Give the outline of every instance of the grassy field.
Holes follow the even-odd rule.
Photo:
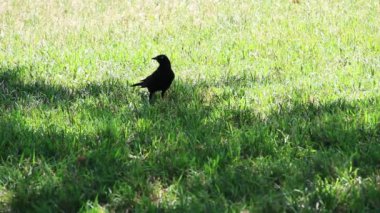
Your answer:
[[[127,211],[244,212],[375,211],[380,209],[380,5],[379,0],[301,1],[297,4],[287,0],[249,1],[237,0],[167,1],[47,0],[4,0],[0,5],[0,212],[76,212]],[[154,103],[149,104],[146,91],[128,86],[152,72],[158,66],[151,58],[161,53],[168,54],[177,77],[165,99],[156,96]]]

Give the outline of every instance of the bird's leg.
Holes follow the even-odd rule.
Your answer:
[[[164,98],[164,93],[165,95],[166,90],[163,90],[161,94],[162,98]]]
[[[152,101],[153,97],[153,94],[155,93],[151,92],[150,92],[149,96],[149,100]]]

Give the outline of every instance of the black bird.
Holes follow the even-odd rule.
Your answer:
[[[143,88],[147,88],[150,94],[149,95],[149,99],[151,100],[153,96],[153,94],[157,91],[162,91],[161,95],[162,97],[163,98],[166,91],[170,86],[175,77],[174,73],[171,68],[171,64],[170,61],[166,55],[159,55],[151,59],[158,61],[159,65],[159,66],[156,71],[151,74],[151,75],[144,79],[139,83],[134,84],[131,86],[140,86]]]

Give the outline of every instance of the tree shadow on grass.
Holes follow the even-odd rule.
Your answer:
[[[203,211],[224,210],[228,208],[246,208],[248,203],[253,211],[301,211],[306,205],[309,210],[320,208],[328,210],[337,210],[362,209],[373,210],[379,208],[380,204],[376,199],[380,195],[376,187],[376,177],[380,160],[378,139],[380,138],[378,97],[353,101],[347,101],[340,99],[331,102],[321,103],[294,101],[283,107],[273,111],[264,117],[255,115],[251,108],[244,109],[218,105],[218,103],[206,104],[202,101],[202,89],[186,85],[179,85],[181,92],[190,93],[183,96],[196,100],[200,100],[198,104],[160,109],[157,120],[165,120],[167,128],[160,131],[169,132],[172,128],[180,142],[167,145],[166,149],[158,149],[150,155],[151,164],[156,166],[159,179],[164,191],[174,185],[180,193],[177,205],[162,203],[164,210]],[[338,195],[333,190],[324,192],[321,184],[331,183],[333,186],[335,181],[355,180],[359,178],[368,179],[360,188],[354,183],[347,187],[348,192]],[[181,180],[177,184],[172,180]],[[175,116],[171,117],[174,109]],[[371,120],[365,120],[371,116]],[[305,194],[299,194],[297,190]]]
[[[109,178],[119,172],[115,170],[110,171],[106,165],[119,166],[117,158],[111,160],[109,156],[114,157],[114,152],[123,153],[124,146],[120,146],[120,140],[125,139],[120,136],[116,139],[111,129],[106,126],[91,134],[86,132],[70,131],[43,117],[44,113],[57,109],[67,112],[67,126],[74,125],[70,117],[70,108],[79,101],[89,99],[97,99],[107,95],[108,101],[118,100],[113,103],[118,106],[128,104],[128,99],[124,94],[128,91],[124,83],[116,81],[109,81],[101,83],[88,84],[81,88],[71,89],[56,85],[51,85],[42,81],[25,82],[25,76],[27,68],[17,67],[13,69],[0,69],[0,154],[3,170],[1,178],[10,188],[14,195],[12,210],[19,211],[26,209],[37,211],[60,209],[64,211],[77,211],[83,204],[83,199],[94,199],[98,195],[100,200],[104,200],[102,192],[104,186],[112,186],[117,179]],[[81,109],[86,113],[91,114],[98,121],[108,124],[114,114],[113,107],[100,101],[80,104]],[[41,113],[44,125],[31,126],[25,119],[29,111],[37,108]],[[104,167],[96,165],[100,163]]]
[[[147,211],[206,211],[247,209],[267,211],[300,211],[303,205],[314,207],[316,202],[322,200],[323,208],[334,210],[341,208],[358,208],[374,209],[379,207],[373,188],[364,188],[362,193],[370,191],[372,196],[339,198],[321,193],[316,183],[317,179],[334,180],[340,177],[341,172],[352,166],[362,177],[372,177],[380,163],[378,138],[380,134],[377,124],[362,119],[362,113],[377,113],[378,98],[349,102],[342,100],[326,103],[307,103],[295,101],[263,117],[256,115],[250,107],[245,109],[224,105],[220,99],[208,100],[205,93],[207,82],[191,86],[178,79],[165,100],[157,99],[154,104],[143,103],[127,112],[121,110],[128,102],[124,85],[119,82],[89,85],[74,91],[58,86],[53,86],[38,82],[31,84],[25,83],[17,70],[3,71],[0,77],[1,110],[7,113],[0,117],[0,154],[2,161],[1,181],[15,194],[11,204],[13,212],[28,209],[35,211],[78,211],[88,201],[97,201],[108,208],[120,211],[128,209]],[[70,131],[54,126],[47,128],[34,128],[26,123],[18,105],[28,106],[30,100],[38,100],[46,110],[63,106],[63,110],[69,108],[73,102],[90,98],[101,99],[103,95],[110,97],[109,102],[100,104],[80,104],[79,108],[104,125],[92,132]],[[297,195],[295,189],[311,195],[307,198]],[[130,123],[123,127],[120,122]],[[113,123],[117,118],[119,123]]]
[[[212,146],[207,149],[194,151],[193,155],[208,155],[211,160],[212,164],[208,165],[204,159],[205,169],[211,166],[213,169],[208,178],[201,175],[189,175],[187,179],[182,177],[181,191],[189,198],[177,208],[189,210],[196,208],[204,210],[205,208],[222,210],[235,204],[242,209],[248,203],[253,207],[253,211],[300,211],[306,206],[311,210],[317,210],[315,206],[319,202],[320,207],[329,210],[341,210],[346,211],[354,209],[359,210],[364,209],[373,210],[379,208],[380,204],[376,199],[380,195],[376,187],[375,177],[379,168],[380,159],[378,139],[380,138],[380,130],[378,121],[367,122],[364,117],[370,114],[379,115],[378,98],[363,100],[349,102],[342,100],[321,104],[293,102],[286,108],[271,113],[264,119],[255,116],[250,110],[232,109],[223,109],[226,115],[223,122],[235,125],[236,129],[230,132],[230,137],[220,136]],[[352,191],[340,196],[332,191],[328,192],[321,192],[319,180],[333,183],[337,180],[356,178],[372,178],[373,179],[359,188],[355,185],[346,187]],[[294,190],[299,190],[308,195],[303,197]],[[349,174],[354,176],[345,176],[347,171],[353,171]],[[204,205],[204,200],[214,201]],[[175,155],[186,155],[185,151]],[[203,129],[211,129],[206,124]]]
[[[174,94],[174,103],[155,106],[156,114],[143,113],[143,119],[154,121],[164,121],[163,125],[153,125],[141,134],[145,136],[136,140],[140,142],[158,135],[160,142],[165,143],[164,147],[155,149],[144,162],[151,166],[150,175],[162,185],[162,192],[174,185],[180,193],[177,205],[170,206],[169,201],[157,205],[167,210],[201,211],[224,210],[230,207],[240,209],[249,203],[254,211],[301,211],[304,205],[314,211],[318,202],[320,207],[328,210],[373,209],[380,208],[376,198],[379,194],[376,190],[374,179],[380,160],[378,139],[380,138],[380,130],[378,121],[366,121],[364,115],[374,114],[375,120],[379,113],[379,97],[348,102],[340,99],[331,102],[321,103],[294,101],[287,106],[273,111],[264,117],[256,116],[251,108],[228,107],[215,102],[205,104],[204,99],[203,88],[179,83],[175,91],[184,94]],[[320,181],[332,182],[346,178],[356,179],[356,175],[365,178],[371,178],[370,182],[359,189],[350,186],[352,191],[339,197],[332,192],[320,192]],[[173,137],[178,140],[167,144]],[[303,198],[296,190],[306,194]],[[185,102],[191,104],[177,104]],[[155,144],[152,140],[148,144]],[[181,180],[177,184],[175,180]]]
[[[112,95],[116,97],[120,97],[127,98],[123,94],[128,92],[129,87],[123,83],[115,79],[111,79],[102,82],[87,84],[77,88],[69,88],[59,85],[47,82],[44,80],[32,80],[26,81],[28,73],[31,68],[25,67],[16,67],[11,69],[7,68],[0,68],[0,106],[4,109],[12,108],[16,105],[22,105],[27,106],[31,103],[35,103],[38,105],[44,105],[50,108],[59,106],[60,105],[68,104],[79,99],[82,99],[90,97],[97,97],[103,94]],[[127,104],[129,100],[125,100]]]

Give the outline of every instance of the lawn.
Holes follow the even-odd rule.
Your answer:
[[[118,0],[6,0],[0,2],[0,212],[126,212],[315,212],[380,211],[380,2],[376,0],[302,1],[253,1],[233,0],[229,1],[207,0],[198,1]],[[149,104],[147,90],[129,87],[152,72],[159,65],[150,58],[165,53],[171,60],[176,79],[163,100],[159,95]]]

